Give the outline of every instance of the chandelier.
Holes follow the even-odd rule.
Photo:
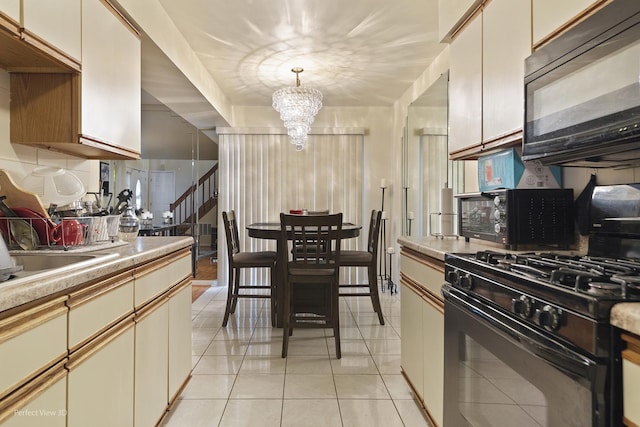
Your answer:
[[[280,117],[284,124],[291,139],[291,143],[295,145],[298,151],[303,150],[308,138],[308,133],[316,115],[322,106],[322,94],[319,90],[312,88],[300,86],[299,73],[305,71],[301,68],[296,67],[291,70],[296,76],[296,86],[282,88],[273,93],[272,100],[272,105],[274,109],[280,113]]]

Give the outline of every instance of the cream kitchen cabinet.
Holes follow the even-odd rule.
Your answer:
[[[456,35],[450,46],[450,112],[449,151],[451,159],[471,159],[488,151],[518,144],[522,138],[524,110],[524,60],[531,52],[531,37],[530,0],[493,0],[484,4]]]
[[[600,0],[564,0],[560,2],[553,0],[532,0],[532,20],[533,26],[532,31],[534,48],[548,41],[581,19],[589,14],[596,8],[607,2]]]
[[[447,42],[451,40],[451,35],[457,31],[464,22],[483,2],[483,0],[438,0],[438,6],[439,38],[442,42]]]
[[[5,427],[66,427],[67,401],[67,371],[64,366],[65,362],[60,362],[49,369],[6,398],[0,401],[0,426]]]
[[[20,22],[20,14],[21,0],[3,0],[0,4],[0,13],[4,14],[12,20],[16,22]]]
[[[442,261],[403,248],[401,255],[401,327],[402,331],[401,342],[401,364],[403,373],[421,402],[431,423],[437,426],[443,426],[444,357],[444,303],[439,290],[444,282],[444,266]]]
[[[54,364],[64,360],[67,356],[67,307],[65,306],[66,296],[60,296],[14,313],[10,312],[0,313],[0,359],[0,400],[20,386],[34,378]]]
[[[168,300],[165,296],[142,308],[136,315],[135,339],[135,400],[136,404],[134,421],[136,426],[150,426],[158,424],[168,404],[168,350],[169,346],[168,339],[169,315]]]
[[[81,57],[81,0],[22,0],[23,16],[23,39],[35,45],[39,45],[45,51],[53,49],[56,55],[68,56],[69,60],[80,63]]]
[[[482,62],[482,129],[484,150],[489,149],[494,143],[501,144],[505,139],[509,141],[521,141],[524,118],[524,61],[531,53],[531,0],[493,0],[487,4],[483,11]]]
[[[449,136],[448,145],[451,158],[464,158],[467,151],[476,152],[481,151],[482,128],[482,18],[481,14],[473,19],[457,36],[450,45],[449,107]]]
[[[83,0],[82,5],[81,57],[82,73],[35,73],[15,72],[11,73],[10,142],[51,149],[86,158],[101,159],[139,159],[141,146],[141,114],[140,107],[141,85],[141,55],[139,34],[107,0]]]
[[[174,402],[186,384],[185,379],[190,378],[192,367],[191,347],[192,349],[192,312],[191,308],[192,300],[192,288],[190,280],[185,280],[179,285],[172,289],[169,296],[169,317],[168,346],[169,350],[168,359],[169,366],[168,393],[169,403]]]
[[[638,404],[640,401],[640,337],[632,334],[625,333],[621,336],[627,347],[622,353],[623,371],[623,386],[624,426],[634,427],[640,426],[640,408]]]
[[[134,348],[135,338],[133,316],[130,316],[111,328],[71,355],[67,367],[69,371],[68,378],[67,427],[79,427],[92,426],[99,427],[128,426],[133,425],[134,413]]]

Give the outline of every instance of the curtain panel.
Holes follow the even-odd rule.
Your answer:
[[[368,224],[361,224],[363,216],[363,154],[364,136],[360,134],[311,134],[304,150],[298,152],[285,134],[258,134],[220,133],[219,138],[219,227],[223,227],[222,211],[235,210],[238,222],[241,249],[247,251],[276,250],[276,241],[249,238],[245,227],[252,222],[279,222],[279,214],[293,209],[328,210],[332,213],[343,212],[344,221],[363,225],[359,239],[345,239],[342,243],[343,249],[361,249],[368,232]],[[228,266],[225,233],[219,228],[218,265],[218,278],[220,286],[228,282]],[[268,272],[265,268],[242,272],[241,280],[268,284]],[[342,270],[341,277],[343,283],[366,280],[366,271],[351,268]]]

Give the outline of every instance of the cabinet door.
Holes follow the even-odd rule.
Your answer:
[[[67,309],[64,303],[67,297],[61,297],[6,318],[0,320],[0,399],[8,394],[14,389],[63,359],[67,356]]]
[[[160,298],[143,309],[136,315],[135,340],[135,426],[151,426],[156,425],[168,406],[168,321],[169,317],[168,300],[164,298]]]
[[[449,139],[449,151],[452,155],[457,151],[473,145],[479,146],[482,138],[482,15],[475,17],[454,40],[450,46],[449,118],[450,122]]]
[[[134,403],[134,325],[132,319],[127,319],[70,356],[68,382],[68,402],[67,427],[100,427],[129,426],[133,425]]]
[[[2,0],[0,3],[0,12],[4,14],[16,22],[20,23],[20,0]]]
[[[524,59],[531,54],[531,23],[530,0],[492,0],[483,11],[482,92],[483,141],[492,140],[522,130],[524,118]]]
[[[421,399],[423,394],[423,376],[424,378],[423,367],[424,348],[423,341],[422,300],[411,285],[401,280],[401,329],[402,333],[401,340],[401,366],[404,373]]]
[[[170,403],[174,400],[190,375],[192,368],[191,344],[192,330],[192,322],[191,318],[192,314],[191,306],[192,290],[191,281],[187,280],[183,284],[178,286],[176,290],[171,293],[169,300],[169,335],[168,340],[169,354],[168,358],[169,368],[168,398]]]
[[[54,1],[46,0],[23,0],[24,21],[23,24],[25,30],[39,37],[51,45],[79,61],[81,57],[81,0],[58,0]]]
[[[36,378],[5,399],[0,400],[0,427],[66,427],[67,401],[67,372],[64,367],[64,363],[62,362]]]
[[[443,425],[443,402],[444,380],[444,311],[443,302],[425,297],[422,314],[424,341],[424,391],[423,395],[424,405],[439,427]]]
[[[141,147],[141,58],[139,38],[128,25],[124,24],[112,7],[99,0],[84,0],[82,4],[82,29],[81,130],[82,137],[118,147],[139,155]]]
[[[602,1],[586,0],[565,0],[561,1],[553,0],[532,0],[533,44],[536,45],[544,40],[560,29],[576,17],[581,15],[592,6]]]
[[[464,20],[483,0],[438,0],[439,35],[439,40],[447,40],[451,33],[455,31],[457,28]]]

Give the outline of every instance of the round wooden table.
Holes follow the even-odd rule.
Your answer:
[[[281,226],[279,222],[267,222],[263,223],[253,223],[246,226],[249,237],[262,239],[277,240],[278,265],[281,258],[282,247],[280,239],[281,233]],[[282,327],[283,321],[283,311],[281,305],[277,303],[284,300],[284,286],[277,286],[276,300],[276,327]],[[351,223],[343,223],[342,230],[342,239],[349,238],[359,237],[362,226]],[[276,283],[284,275],[281,264],[276,267],[278,276]]]

